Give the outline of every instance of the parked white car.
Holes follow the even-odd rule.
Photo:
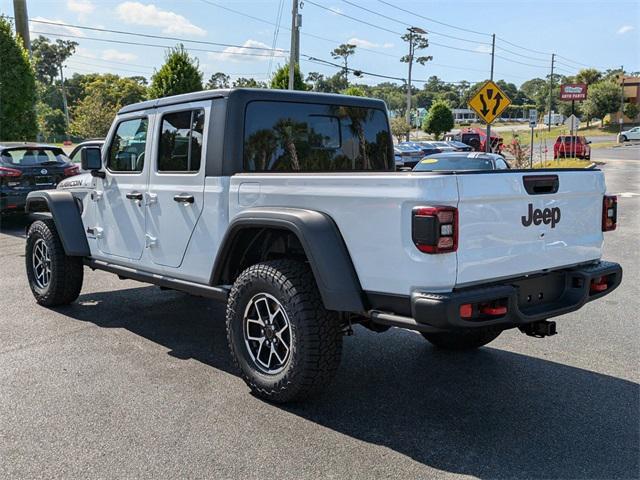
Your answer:
[[[619,134],[618,139],[619,143],[623,143],[629,140],[640,140],[640,125],[625,131],[623,131]]]

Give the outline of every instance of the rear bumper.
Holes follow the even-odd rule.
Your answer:
[[[622,267],[616,263],[601,261],[590,265],[550,272],[515,280],[463,289],[447,293],[414,292],[411,296],[411,308],[412,318],[379,312],[374,312],[371,317],[376,322],[424,331],[452,330],[489,327],[511,328],[565,314],[577,310],[587,303],[609,294],[620,284],[622,277]],[[477,305],[500,305],[506,307],[506,313],[499,315],[486,315],[478,314]],[[474,318],[468,319],[461,316],[460,307],[466,304],[475,305]],[[599,291],[592,290],[591,284],[594,279],[602,279],[600,283],[606,283],[606,289]]]

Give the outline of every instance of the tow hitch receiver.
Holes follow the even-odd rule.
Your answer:
[[[535,322],[518,327],[521,332],[533,337],[538,338],[543,338],[547,336],[551,336],[557,334],[556,327],[556,322],[545,320]]]

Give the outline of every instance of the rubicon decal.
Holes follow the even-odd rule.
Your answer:
[[[551,228],[554,228],[556,224],[560,222],[561,216],[560,208],[557,207],[541,209],[534,209],[531,203],[528,206],[528,210],[527,215],[521,217],[522,225],[527,227],[533,224],[537,226],[543,223],[547,225],[551,224]]]

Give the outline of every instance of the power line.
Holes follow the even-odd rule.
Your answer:
[[[411,26],[406,22],[390,17],[389,16],[352,2],[349,0],[341,0],[345,3],[378,16],[390,21],[392,21],[405,27]],[[490,43],[481,41],[473,40],[468,39],[447,34],[435,31],[431,28],[427,29],[428,33],[466,42],[477,44],[491,45]]]
[[[540,69],[546,69],[546,66],[540,65],[536,65],[524,62],[522,62],[515,60],[496,54],[495,57],[503,60],[522,65]]]
[[[28,21],[35,23],[47,24],[51,25],[75,28],[94,31],[142,37],[165,40],[169,40],[192,43],[210,45],[222,47],[232,47],[256,50],[272,51],[272,49],[268,47],[248,46],[224,43],[213,42],[207,41],[186,39],[178,37],[162,36],[149,34],[137,33],[125,31],[84,26],[40,20],[30,20]]]
[[[336,15],[342,16],[356,22],[358,22],[386,32],[401,36],[403,35],[403,33],[386,28],[346,14],[335,10],[320,4],[316,3],[311,0],[305,0],[305,4],[306,3],[310,4],[322,9],[330,12]],[[430,45],[434,45],[450,49],[472,53],[481,54],[485,54],[487,53],[475,50],[471,50],[430,41]]]
[[[284,0],[280,0],[279,3],[278,10],[276,16],[276,25],[274,29],[272,44],[272,50],[275,50],[277,43],[280,27],[281,18],[282,18]],[[269,60],[268,71],[267,76],[271,75],[273,60],[273,54]]]
[[[484,32],[481,32],[461,27],[450,24],[421,15],[415,12],[410,11],[388,2],[383,0],[377,0],[381,3],[391,7],[405,12],[423,19],[429,21],[458,30],[485,36],[492,36]]]
[[[514,47],[519,48],[526,51],[543,55],[551,55],[551,53],[549,52],[545,52],[528,48],[511,42],[501,37],[496,37],[498,40],[503,42]]]
[[[263,23],[273,26],[279,26],[275,23],[246,13],[217,3],[209,0],[200,0],[201,2],[233,13]],[[337,45],[340,43],[333,39],[317,35],[312,33],[301,31],[300,34],[307,37],[316,39],[330,43],[333,45]],[[362,50],[379,55],[397,58],[397,56],[364,47],[358,47]],[[292,29],[281,25],[279,28],[289,31]]]
[[[174,48],[170,45],[162,45],[137,42],[121,40],[107,39],[66,34],[62,34],[46,32],[33,31],[33,33],[50,36],[66,38],[74,38],[82,40],[88,40],[101,42],[152,47],[167,49]],[[258,57],[264,57],[268,58],[272,54],[264,54],[245,52],[232,52],[232,53],[222,50],[215,50],[194,48],[190,47],[185,49],[189,51],[193,51],[209,53],[217,53],[233,55],[240,55]],[[273,55],[283,59],[284,55],[275,55],[276,51]],[[279,51],[276,53],[286,53],[283,51]],[[238,46],[238,48],[246,48],[244,47]]]

